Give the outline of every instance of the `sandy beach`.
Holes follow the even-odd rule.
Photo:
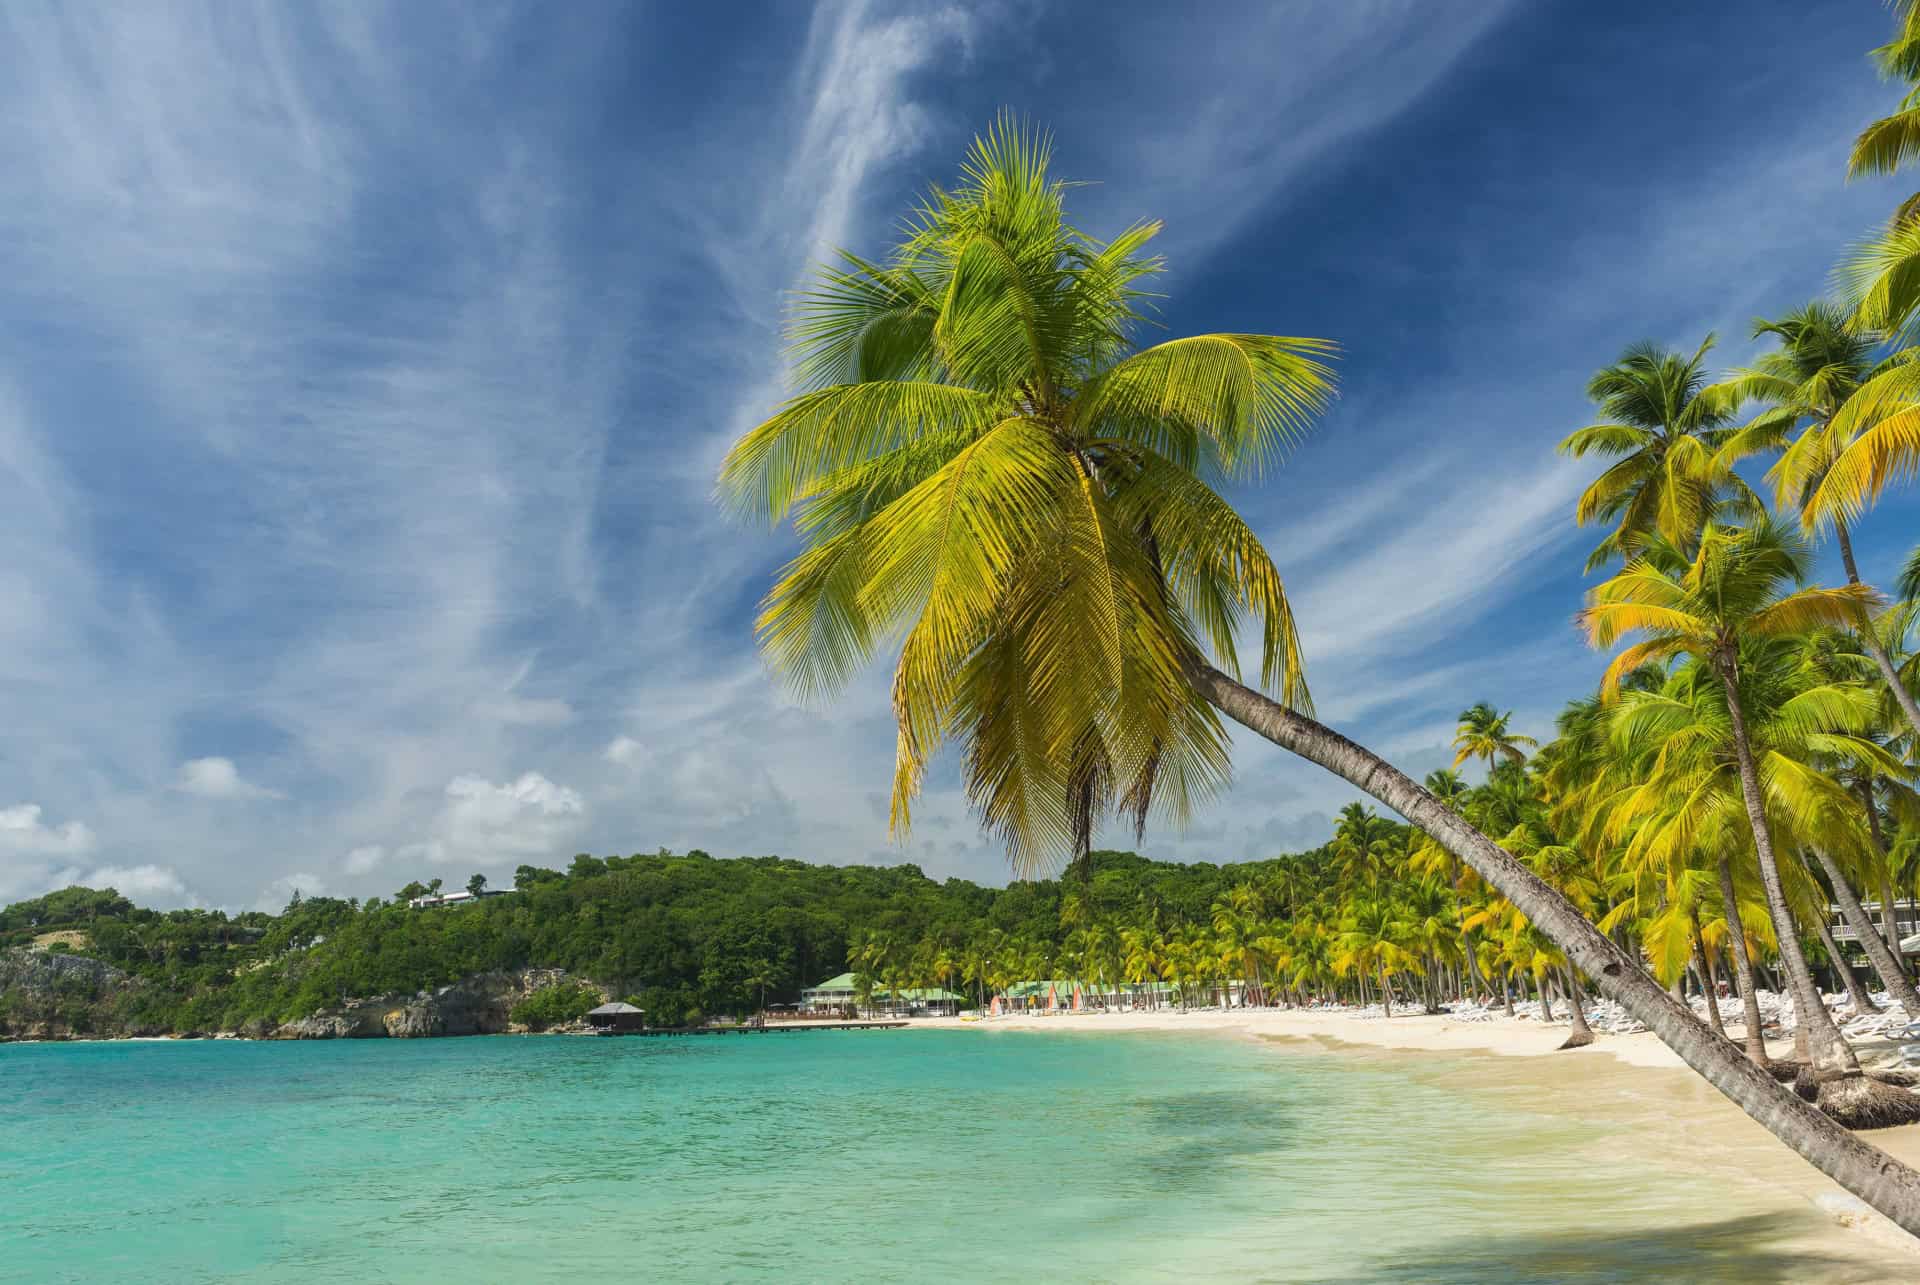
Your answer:
[[[1065,1036],[1130,1031],[1240,1036],[1268,1042],[1278,1055],[1360,1057],[1390,1065],[1399,1073],[1463,1093],[1490,1094],[1527,1110],[1576,1117],[1593,1125],[1595,1148],[1626,1148],[1646,1157],[1649,1169],[1676,1176],[1676,1222],[1690,1222],[1700,1215],[1770,1219],[1769,1252],[1806,1264],[1777,1278],[1784,1281],[1886,1281],[1920,1279],[1920,1243],[1872,1212],[1792,1152],[1712,1088],[1651,1033],[1597,1034],[1593,1046],[1561,1052],[1567,1026],[1500,1017],[1472,1022],[1418,1014],[1384,1017],[1335,1010],[1217,1009],[1191,1012],[1025,1014],[978,1020],[916,1019],[914,1027],[963,1027],[985,1033],[1008,1030],[1047,1031]],[[1869,1141],[1910,1164],[1920,1164],[1919,1125],[1864,1134]],[[1863,1044],[1863,1060],[1886,1050]],[[1781,1043],[1772,1050],[1783,1057],[1791,1048]]]

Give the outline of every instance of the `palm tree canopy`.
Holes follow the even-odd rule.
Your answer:
[[[1558,450],[1576,458],[1592,454],[1619,457],[1580,495],[1575,518],[1582,525],[1612,521],[1615,529],[1589,557],[1588,571],[1628,556],[1654,534],[1682,544],[1731,497],[1750,506],[1744,483],[1719,464],[1716,453],[1730,432],[1731,406],[1707,384],[1704,361],[1715,340],[1710,334],[1690,357],[1646,342],[1630,347],[1618,361],[1594,375],[1587,392],[1600,411],[1600,420],[1567,436]]]
[[[1920,7],[1912,0],[1894,0],[1897,34],[1893,40],[1873,51],[1873,59],[1887,78],[1904,80],[1910,84],[1895,113],[1870,123],[1857,137],[1848,161],[1849,178],[1894,173],[1920,155]]]
[[[963,744],[967,794],[1023,872],[1086,852],[1098,818],[1117,811],[1142,827],[1151,811],[1177,819],[1229,778],[1228,741],[1217,715],[1189,686],[1186,667],[1207,652],[1237,671],[1236,634],[1249,621],[1260,631],[1261,683],[1297,709],[1309,703],[1293,617],[1270,555],[1214,487],[1261,475],[1302,432],[1333,391],[1327,341],[1248,334],[1197,335],[1139,348],[1146,283],[1162,266],[1144,251],[1159,225],[1145,222],[1101,242],[1066,221],[1064,184],[1050,177],[1048,140],[1004,117],[972,146],[954,190],[933,189],[883,263],[845,253],[797,301],[789,331],[800,391],[732,447],[720,474],[718,496],[736,511],[771,523],[791,519],[804,544],[764,602],[756,626],[763,653],[802,697],[822,697],[846,683],[884,644],[899,643],[892,695],[898,731],[892,826],[904,834],[928,758],[949,740]]]
[[[1507,730],[1513,712],[1502,713],[1486,702],[1479,702],[1460,714],[1458,730],[1453,742],[1456,753],[1451,768],[1456,769],[1469,758],[1483,758],[1490,766],[1498,757],[1517,763],[1526,759],[1522,747],[1537,748],[1538,742],[1532,738]]]
[[[1593,588],[1579,619],[1595,647],[1609,647],[1634,632],[1644,637],[1618,653],[1602,678],[1603,699],[1617,700],[1622,676],[1642,666],[1691,654],[1718,663],[1734,663],[1741,639],[1793,636],[1820,627],[1848,628],[1862,608],[1879,603],[1879,593],[1864,585],[1789,589],[1805,582],[1812,552],[1800,532],[1769,517],[1738,528],[1707,524],[1691,559],[1659,540],[1612,578]]]

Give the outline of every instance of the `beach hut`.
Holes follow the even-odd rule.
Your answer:
[[[623,1002],[613,1002],[596,1007],[586,1014],[587,1021],[595,1030],[604,1033],[620,1033],[644,1029],[644,1014],[641,1009]]]

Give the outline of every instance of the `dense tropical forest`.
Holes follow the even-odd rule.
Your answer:
[[[719,499],[746,518],[792,526],[803,546],[766,595],[757,625],[765,657],[802,697],[833,695],[889,651],[898,739],[892,822],[905,830],[930,757],[957,745],[967,794],[1020,871],[1082,860],[1100,821],[1185,817],[1228,781],[1230,721],[1338,775],[1409,821],[1425,837],[1398,853],[1349,844],[1332,904],[1285,911],[1267,962],[1312,957],[1324,928],[1328,973],[1372,978],[1384,998],[1398,970],[1431,992],[1451,968],[1504,980],[1522,968],[1600,987],[1749,1113],[1850,1189],[1920,1235],[1920,1175],[1843,1130],[1920,1121],[1920,1096],[1864,1068],[1823,1002],[1813,964],[1832,949],[1826,906],[1838,902],[1889,998],[1920,1020],[1895,933],[1867,922],[1859,894],[1886,901],[1911,882],[1920,758],[1920,550],[1890,585],[1868,582],[1852,540],[1887,491],[1920,473],[1920,195],[1907,199],[1862,247],[1840,250],[1856,229],[1835,229],[1839,290],[1751,325],[1758,355],[1729,370],[1709,366],[1713,335],[1685,349],[1634,342],[1590,380],[1593,423],[1542,427],[1542,446],[1603,465],[1570,517],[1603,532],[1584,569],[1596,577],[1578,627],[1612,658],[1595,690],[1571,703],[1536,756],[1489,705],[1463,717],[1461,751],[1500,763],[1477,791],[1447,773],[1421,784],[1314,718],[1293,613],[1274,562],[1222,492],[1267,478],[1333,395],[1335,346],[1326,340],[1265,334],[1152,335],[1157,223],[1141,222],[1106,240],[1072,224],[1045,134],[1005,117],[975,143],[953,188],[934,187],[881,258],[844,252],[796,299],[790,331],[797,392],[736,442],[720,473]],[[1867,126],[1834,179],[1897,173],[1920,157],[1920,4],[1897,0],[1894,40],[1873,54],[1884,74],[1908,87],[1896,113]],[[1769,1057],[1751,997],[1769,960],[1795,1005],[1797,1049],[1787,1064]],[[1715,1005],[1696,1013],[1677,992],[1687,970],[1730,976],[1745,1001],[1743,1043],[1733,1044]],[[1835,584],[1816,583],[1816,540],[1838,553]],[[1242,680],[1240,648],[1259,641],[1258,680]]]

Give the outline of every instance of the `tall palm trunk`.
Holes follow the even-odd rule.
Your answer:
[[[1567,1001],[1572,1015],[1572,1032],[1560,1048],[1568,1049],[1586,1046],[1593,1042],[1594,1036],[1584,1012],[1584,1003],[1576,972],[1571,966],[1563,966],[1563,974],[1567,987]]]
[[[1731,655],[1722,654],[1715,657],[1725,694],[1741,787],[1769,911],[1774,925],[1781,960],[1795,998],[1798,1027],[1806,1032],[1815,1079],[1822,1081],[1861,1076],[1860,1065],[1827,1011],[1801,950],[1794,920],[1787,904],[1770,833]]]
[[[1882,925],[1886,944],[1897,969],[1905,976],[1905,961],[1896,911],[1891,862],[1875,800],[1874,779],[1870,776],[1857,784],[1867,816],[1870,834],[1875,852],[1881,858],[1878,875]],[[1910,1013],[1920,1015],[1920,1009],[1909,1009]]]
[[[1726,1033],[1718,1002],[1718,981],[1712,958],[1706,950],[1697,914],[1690,911],[1690,921],[1693,951],[1696,969],[1700,972],[1706,987],[1706,1011],[1709,1023],[1716,1033],[1725,1038]]]
[[[1758,1005],[1756,975],[1739,910],[1736,891],[1729,861],[1723,854],[1717,863],[1719,885],[1725,911],[1725,919],[1733,949],[1737,981],[1740,988],[1745,1026],[1744,1044],[1747,1054],[1756,1064],[1764,1067],[1770,1064],[1765,1048],[1762,1021]]]
[[[1831,882],[1836,900],[1848,925],[1853,929],[1877,975],[1893,1000],[1904,1008],[1910,1017],[1920,1017],[1920,994],[1876,931],[1854,891],[1835,861],[1822,848],[1814,848],[1813,852]]]
[[[1392,1015],[1392,993],[1386,969],[1383,960],[1379,965],[1379,973],[1381,990],[1386,1018],[1391,1019]]]
[[[1920,704],[1901,681],[1891,658],[1873,630],[1863,610],[1858,631],[1864,647],[1870,655],[1916,736],[1920,736]],[[1835,522],[1836,533],[1849,586],[1861,584],[1848,529],[1843,519]]]
[[[1853,1002],[1857,1013],[1872,1014],[1880,1011],[1845,959],[1827,924],[1823,921],[1819,925],[1819,936],[1833,966]]]
[[[1674,1002],[1626,953],[1524,865],[1392,765],[1333,730],[1244,686],[1211,666],[1196,663],[1192,675],[1197,691],[1223,714],[1284,749],[1320,765],[1390,807],[1476,871],[1565,951],[1572,962],[1726,1096],[1829,1177],[1907,1230],[1920,1236],[1920,1173],[1866,1143],[1804,1101],[1715,1034],[1688,1009]]]

